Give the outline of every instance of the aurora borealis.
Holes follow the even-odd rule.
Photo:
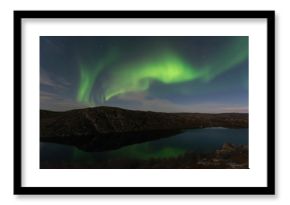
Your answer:
[[[65,36],[55,37],[41,36],[40,41],[40,103],[41,109],[56,110],[56,111],[97,106],[114,106],[128,109],[170,112],[206,112],[210,113],[233,112],[248,112],[248,37],[240,36],[173,36],[123,37],[119,36],[71,37]]]

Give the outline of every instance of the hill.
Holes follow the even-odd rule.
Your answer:
[[[40,138],[42,142],[53,142],[72,145],[86,151],[99,151],[115,149],[123,146],[175,135],[185,129],[214,127],[237,128],[248,128],[248,114],[235,113],[213,114],[189,113],[166,113],[146,111],[135,111],[112,107],[96,107],[90,108],[74,110],[63,112],[57,112],[42,110],[40,112]]]

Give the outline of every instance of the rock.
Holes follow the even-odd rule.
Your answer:
[[[225,143],[224,145],[223,143],[222,150],[222,151],[226,152],[230,152],[234,150],[235,148],[235,146],[234,145],[229,143]]]

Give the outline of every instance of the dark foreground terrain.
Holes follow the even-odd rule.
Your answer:
[[[51,142],[72,145],[77,147],[85,151],[101,151],[115,149],[123,146],[172,136],[186,129],[214,127],[237,128],[248,128],[248,114],[235,113],[213,114],[189,113],[165,113],[145,111],[134,111],[111,107],[98,107],[60,112],[56,112],[40,110],[40,138],[42,142]]]
[[[61,144],[71,145],[86,152],[100,152],[117,149],[125,146],[173,136],[188,129],[216,127],[233,128],[248,128],[248,114],[235,113],[213,114],[189,113],[167,113],[125,110],[124,109],[109,107],[98,107],[62,112],[56,112],[40,110],[40,141]],[[75,161],[40,161],[40,168],[65,169],[231,169],[248,168],[248,147],[245,145],[224,144],[221,148],[212,153],[204,154],[194,153],[189,151],[177,157],[141,159],[135,159],[119,158],[102,160],[98,159],[89,162]]]
[[[115,133],[138,132],[162,130],[174,130],[198,128],[215,127],[240,128],[248,128],[248,114],[235,113],[213,114],[189,113],[165,113],[146,111],[139,111],[127,110],[119,108],[109,107],[97,107],[95,108],[90,108],[60,112],[56,112],[41,110],[40,113],[40,118],[41,128],[40,133],[42,138],[49,137],[84,136],[101,135]]]
[[[80,161],[76,162],[58,162],[40,161],[40,168],[45,169],[245,169],[249,168],[248,165],[248,145],[237,145],[229,144],[225,143],[221,148],[217,150],[213,153],[207,154],[197,154],[188,152],[181,156],[173,158],[160,158],[158,159],[154,158],[146,160],[131,159],[127,159],[103,160],[105,161],[99,160],[94,162],[86,163]]]

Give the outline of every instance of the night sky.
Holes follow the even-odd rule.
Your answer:
[[[248,112],[248,36],[224,36],[154,37],[136,37],[130,36],[126,37],[110,36],[102,37],[98,36],[90,37],[51,37],[41,36],[40,41],[40,105],[41,109],[60,111],[89,107],[102,106],[112,106],[135,110],[145,110],[165,112],[192,112],[215,113],[238,112]]]

